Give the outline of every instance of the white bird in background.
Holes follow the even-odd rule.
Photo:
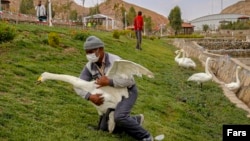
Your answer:
[[[127,88],[116,88],[108,86],[97,88],[98,85],[95,84],[95,81],[91,81],[91,82],[83,80],[77,77],[68,75],[60,74],[56,74],[47,72],[43,72],[37,81],[39,82],[43,82],[47,80],[57,80],[66,82],[72,84],[75,88],[89,92],[92,94],[101,93],[104,98],[104,102],[102,105],[98,106],[93,103],[92,103],[95,107],[97,110],[99,115],[101,115],[105,114],[109,107],[110,108],[115,109],[117,104],[117,103],[121,101],[123,96],[126,98],[129,96]],[[146,68],[140,65],[130,61],[126,60],[118,60],[113,63],[113,64],[109,71],[107,72],[106,76],[109,78],[119,77],[122,78],[129,78],[134,76],[135,75],[142,77],[142,75],[147,75],[150,79],[154,77],[153,73]],[[112,111],[109,116],[108,127],[110,133],[112,133],[114,129],[115,125],[114,116],[114,111]]]
[[[232,82],[224,85],[230,90],[233,91],[233,90],[237,90],[240,86],[240,82],[239,78],[238,74],[239,76],[239,70],[242,69],[240,66],[237,66],[236,71],[235,75],[236,73],[236,82]]]
[[[187,58],[185,55],[185,53],[183,49],[181,49],[182,57],[183,58],[179,59],[179,64],[178,65],[185,68],[191,68],[195,69],[196,68],[196,64],[191,58]]]
[[[206,60],[205,69],[205,74],[204,72],[198,73],[196,73],[189,77],[187,81],[191,81],[196,82],[199,84],[200,84],[202,90],[202,87],[203,83],[211,80],[212,78],[212,73],[211,75],[208,69],[209,62],[211,58],[209,56]]]

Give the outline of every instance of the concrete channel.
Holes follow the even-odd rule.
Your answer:
[[[233,103],[238,107],[248,112],[247,117],[250,117],[250,42],[243,41],[225,40],[220,40],[216,39],[212,40],[200,39],[175,39],[172,44],[178,48],[176,49],[182,49],[186,52],[186,56],[193,58],[198,58],[205,67],[205,61],[207,57],[211,57],[214,61],[211,62],[209,66],[211,74],[213,74],[213,80],[220,85],[224,92],[224,95]],[[237,65],[242,67],[239,74],[240,84],[240,88],[236,90],[232,91],[225,87],[225,84],[235,81],[236,77],[235,76]]]

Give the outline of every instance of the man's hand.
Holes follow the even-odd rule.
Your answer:
[[[91,94],[89,98],[90,101],[92,102],[96,105],[101,106],[99,105],[103,104],[104,100],[104,97],[103,99],[102,94]]]
[[[100,86],[96,87],[98,88],[105,86],[108,86],[109,84],[109,78],[106,76],[101,76],[100,78],[96,79],[96,82],[95,83]]]

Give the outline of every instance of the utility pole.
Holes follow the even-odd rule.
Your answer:
[[[126,12],[126,10],[124,14],[125,14],[125,31],[127,28],[127,23],[126,14],[127,16]]]
[[[52,26],[52,15],[51,4],[51,0],[48,0],[49,12],[49,26]]]
[[[162,36],[162,28],[163,24],[160,24],[160,28],[161,38]]]
[[[211,7],[212,7],[211,12],[211,14],[213,14],[213,10],[214,6],[213,0],[212,0]]]
[[[221,0],[221,12],[223,9],[223,0]]]
[[[0,21],[1,19],[2,12],[1,5],[2,7],[1,0],[0,1]]]
[[[145,26],[146,22],[144,22],[144,27],[143,25],[144,29],[144,37],[146,35]]]
[[[19,17],[20,7],[19,5],[19,7],[17,9],[16,20],[16,24],[18,24]],[[18,0],[17,4],[18,2],[19,4],[20,5],[20,0]],[[2,0],[0,0],[0,1],[1,1]]]
[[[84,24],[85,20],[84,19],[84,8],[85,0],[81,0],[83,1],[83,10],[82,19],[83,29],[85,27]]]

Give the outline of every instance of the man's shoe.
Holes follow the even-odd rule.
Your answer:
[[[142,141],[154,141],[153,137],[151,136],[150,136],[147,138],[142,139]]]

